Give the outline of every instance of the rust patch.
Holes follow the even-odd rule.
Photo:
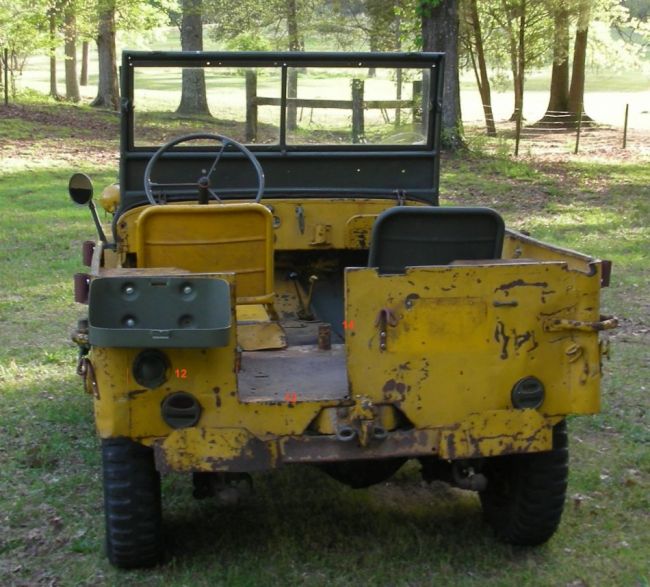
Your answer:
[[[220,387],[216,387],[212,389],[215,397],[216,407],[220,408],[222,404],[222,401],[220,395]]]
[[[410,365],[410,361],[405,362],[407,363],[403,363],[399,365],[398,364],[398,369],[403,371],[407,371],[411,369]]]
[[[540,287],[544,288],[548,287],[548,282],[525,282],[522,278],[514,281],[507,283],[495,288],[494,292],[502,291],[506,292],[511,289],[518,287]]]
[[[366,447],[362,447],[355,443],[345,443],[328,436],[292,436],[286,437],[282,445],[281,460],[286,463],[307,462],[330,462],[344,460],[383,458],[394,456],[420,456],[431,455],[435,450],[435,446],[431,445],[426,431],[420,430],[418,431],[391,431],[382,442],[372,442]]]
[[[505,331],[505,326],[503,322],[499,321],[496,327],[494,337],[496,342],[502,345],[501,353],[500,357],[503,361],[508,358],[508,352],[507,347],[511,337],[507,335]]]
[[[420,296],[420,295],[416,293],[412,293],[408,295],[407,296],[405,300],[405,307],[410,308],[413,302],[421,297]]]
[[[455,438],[454,434],[449,434],[446,439],[447,448],[447,452],[448,456],[450,459],[454,459],[456,455],[456,449]]]
[[[517,351],[527,342],[530,341],[531,345],[527,352],[530,352],[535,349],[539,346],[535,338],[534,331],[531,330],[519,335],[514,332],[514,346]]]
[[[128,398],[129,396],[129,399],[133,399],[139,395],[146,393],[148,391],[145,389],[139,389],[137,390],[128,391],[127,394]]]
[[[401,395],[403,395],[407,388],[405,384],[401,382],[396,382],[393,378],[385,383],[383,390],[384,393],[389,393],[392,391],[397,391]]]

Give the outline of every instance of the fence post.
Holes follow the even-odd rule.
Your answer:
[[[298,69],[295,67],[289,67],[287,74],[287,97],[288,99],[287,104],[286,127],[288,131],[294,131],[298,128],[297,113],[297,107],[294,101],[290,101],[297,98],[298,84]]]
[[[422,122],[422,80],[416,80],[412,82],[412,97],[413,101],[412,108],[412,114],[413,122]]]
[[[519,154],[519,149],[522,127],[522,113],[523,107],[520,107],[517,113],[516,124],[516,131],[515,154],[514,152],[516,158]]]
[[[246,119],[245,138],[246,142],[256,142],[257,138],[258,115],[257,98],[257,73],[253,70],[247,68],[245,75],[246,97]]]
[[[8,79],[9,63],[8,48],[4,48],[4,101],[6,107],[9,103],[9,83]]]
[[[363,137],[365,131],[364,126],[364,81],[360,79],[352,79],[352,143],[355,144],[360,143]]]
[[[628,119],[629,109],[629,103],[627,103],[625,108],[624,125],[623,140],[623,144],[622,148],[626,150],[627,138]]]
[[[583,103],[581,103],[580,108],[578,115],[578,121],[576,137],[576,142],[574,152],[574,154],[578,154],[581,131],[582,121],[583,107]]]
[[[399,102],[402,98],[402,82],[403,76],[401,67],[396,70],[396,100]],[[398,105],[395,111],[395,126],[398,127],[401,125],[401,107]]]

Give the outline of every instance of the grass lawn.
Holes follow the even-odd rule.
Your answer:
[[[114,115],[41,101],[0,111],[0,317],[1,329],[0,359],[0,585],[159,585],[172,586],[370,585],[383,586],[478,585],[646,586],[650,585],[650,425],[648,421],[650,302],[650,161],[641,157],[594,159],[564,155],[558,159],[514,160],[491,148],[444,157],[441,189],[444,204],[490,205],[504,214],[508,224],[553,242],[614,260],[612,286],[604,291],[603,312],[620,315],[622,327],[611,335],[612,359],[604,363],[603,412],[597,416],[570,419],[571,475],[565,514],[559,530],[549,543],[537,549],[517,549],[497,543],[482,520],[476,495],[421,482],[416,466],[406,466],[394,480],[367,490],[348,490],[314,469],[294,468],[255,476],[255,492],[240,506],[192,500],[190,479],[181,475],[165,477],[163,491],[168,559],[164,567],[128,573],[111,568],[104,557],[99,447],[93,429],[91,401],[75,374],[76,351],[67,334],[83,310],[72,301],[72,274],[81,270],[80,243],[95,235],[88,211],[69,204],[65,186],[72,170],[90,172],[98,189],[116,179],[117,122]]]

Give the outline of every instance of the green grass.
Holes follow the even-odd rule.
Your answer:
[[[648,246],[650,166],[647,161],[624,163],[515,161],[497,148],[495,154],[462,153],[444,159],[441,190],[445,204],[487,204],[503,212],[509,225],[527,229],[535,236],[615,260],[612,287],[605,290],[603,312],[618,312],[624,325],[612,338],[613,360],[604,362],[603,411],[599,416],[571,418],[571,476],[564,519],[556,536],[542,548],[527,550],[497,544],[483,522],[475,495],[421,482],[415,465],[406,466],[395,479],[368,490],[349,490],[312,468],[292,468],[255,477],[255,492],[238,507],[191,499],[191,481],[183,475],[165,477],[163,492],[168,559],[164,567],[125,574],[110,567],[103,554],[103,516],[98,445],[93,432],[92,403],[75,375],[76,349],[68,340],[69,330],[85,309],[72,302],[72,274],[81,270],[80,242],[95,235],[88,211],[70,204],[65,190],[70,172],[80,169],[91,173],[98,189],[115,180],[115,165],[105,157],[116,149],[115,136],[107,146],[92,128],[102,116],[83,108],[73,111],[79,122],[76,136],[63,143],[47,138],[65,130],[58,104],[33,103],[24,117],[3,119],[12,131],[0,163],[0,399],[0,584],[216,586],[321,585],[434,586],[608,585],[647,586],[650,533],[650,443],[648,415]],[[43,120],[29,118],[36,111],[45,112]]]

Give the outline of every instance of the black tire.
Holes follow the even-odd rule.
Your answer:
[[[568,442],[566,422],[562,421],[553,428],[553,450],[547,452],[497,457],[488,460],[483,470],[489,482],[485,491],[479,493],[486,521],[493,529],[498,539],[509,544],[524,546],[535,546],[548,541],[558,528],[564,507],[568,476]]]
[[[107,555],[111,564],[121,568],[137,568],[154,566],[160,562],[162,557],[162,520],[160,475],[155,468],[152,450],[125,438],[102,440],[103,476]]]

